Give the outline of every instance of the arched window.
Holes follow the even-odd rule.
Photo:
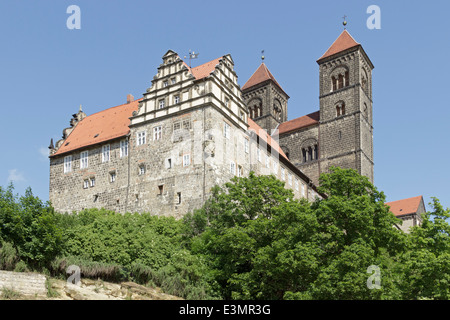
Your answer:
[[[332,91],[336,91],[337,89],[337,81],[335,77],[336,76],[332,76]]]
[[[341,74],[339,74],[338,79],[338,89],[342,89],[344,86],[344,76]]]
[[[336,116],[338,117],[344,115],[345,115],[345,104],[346,103],[342,102],[336,105]]]

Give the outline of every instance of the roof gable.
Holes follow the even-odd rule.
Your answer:
[[[386,205],[390,207],[390,211],[396,216],[406,215],[409,214],[413,214],[417,212],[421,203],[422,201],[423,203],[423,197],[421,196],[416,196],[418,197],[414,197],[395,201],[385,203]]]
[[[344,30],[323,55],[316,61],[319,61],[326,58],[338,53],[360,45],[360,44],[355,41],[353,37],[349,34],[347,30]]]

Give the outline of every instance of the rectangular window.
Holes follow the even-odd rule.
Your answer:
[[[274,160],[273,163],[273,169],[276,174],[278,171],[278,165],[277,161]]]
[[[183,123],[183,129],[190,130],[191,126],[190,124],[190,120],[184,120]]]
[[[298,179],[295,179],[295,190],[298,191],[299,191],[299,183]]]
[[[190,164],[190,154],[187,154],[183,155],[183,167],[189,166]]]
[[[305,185],[302,183],[301,187],[301,191],[302,197],[305,197],[306,195],[305,189]]]
[[[137,135],[137,146],[144,145],[146,142],[146,132],[144,131],[140,132],[138,132]]]
[[[164,81],[163,83],[163,87],[167,87],[169,83],[168,81]]]
[[[81,152],[80,157],[80,168],[83,169],[88,168],[88,151],[83,151],[85,152]]]
[[[228,139],[230,139],[230,132],[231,128],[229,124],[225,122],[224,123],[224,137]]]
[[[176,79],[174,78],[171,79],[171,84],[175,84],[176,83]]]
[[[261,161],[261,152],[258,146],[257,153],[257,159],[260,163]]]
[[[64,159],[64,173],[67,173],[72,171],[72,156],[70,155],[71,156],[66,156]]]
[[[285,170],[282,166],[281,171],[281,180],[285,181]]]
[[[181,129],[181,122],[175,122],[173,126],[174,131],[176,131],[180,129]]]
[[[161,109],[165,107],[165,100],[160,100],[159,103],[159,109]]]
[[[128,140],[124,140],[120,141],[120,157],[123,157],[128,156]]]
[[[110,175],[110,182],[112,183],[116,181],[116,172],[111,172]]]
[[[139,168],[139,175],[144,175],[146,171],[145,166],[146,165],[140,165]]]
[[[266,168],[270,168],[270,158],[267,154],[266,159]]]
[[[249,153],[249,140],[245,138],[244,141],[244,147],[245,153]]]
[[[243,170],[242,166],[239,165],[237,171],[237,175],[238,177],[242,177],[243,175]]]
[[[288,177],[288,182],[291,187],[292,185],[292,176],[289,172]]]
[[[90,179],[90,187],[94,187],[95,185],[95,177],[94,177]]]
[[[84,180],[83,184],[83,188],[86,189],[89,187],[89,180]]]
[[[153,128],[153,140],[160,140],[162,136],[162,127],[160,126],[158,126]]]
[[[230,163],[230,173],[234,175],[236,174],[236,167],[234,162],[232,160]]]
[[[177,195],[177,204],[181,204],[182,200],[181,196],[181,192],[178,192]]]
[[[178,104],[180,102],[180,98],[177,94],[174,98],[174,104]]]
[[[102,146],[102,162],[109,162],[110,158],[110,146],[109,144],[107,145]]]
[[[159,195],[163,195],[163,191],[164,185],[159,185],[158,187]]]

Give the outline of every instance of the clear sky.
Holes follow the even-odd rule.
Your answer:
[[[155,1],[143,0],[1,0],[0,5],[0,130],[2,142],[0,185],[5,186],[13,179],[17,193],[22,194],[29,185],[42,200],[48,200],[49,173],[48,146],[52,137],[56,143],[81,104],[88,115],[126,102],[126,94],[133,94],[137,99],[148,88],[165,52],[170,48],[183,57],[191,50],[199,52],[199,58],[193,61],[193,67],[228,53],[232,55],[241,87],[260,64],[261,50],[265,50],[266,64],[279,83],[290,96],[288,118],[292,119],[319,110],[318,60],[343,30],[342,17],[347,14],[347,30],[361,44],[375,66],[373,73],[373,89],[375,185],[386,194],[388,201],[423,195],[427,205],[432,196],[439,198],[444,207],[450,207],[449,138],[450,103],[448,97],[450,37],[450,1],[324,0],[320,1],[212,0]],[[66,22],[71,15],[66,12],[70,4],[79,6],[81,13],[81,29],[68,30]],[[371,15],[366,9],[371,5],[377,5],[381,11],[381,29],[369,29],[365,23]]]

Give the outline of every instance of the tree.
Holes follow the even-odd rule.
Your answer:
[[[428,212],[424,215],[422,225],[411,228],[409,248],[403,258],[403,270],[404,275],[403,288],[406,299],[418,299],[422,298],[435,299],[450,299],[450,227],[448,220],[450,217],[450,209],[444,210],[442,206],[437,198],[432,198],[433,202],[429,204],[433,207],[434,211]]]

